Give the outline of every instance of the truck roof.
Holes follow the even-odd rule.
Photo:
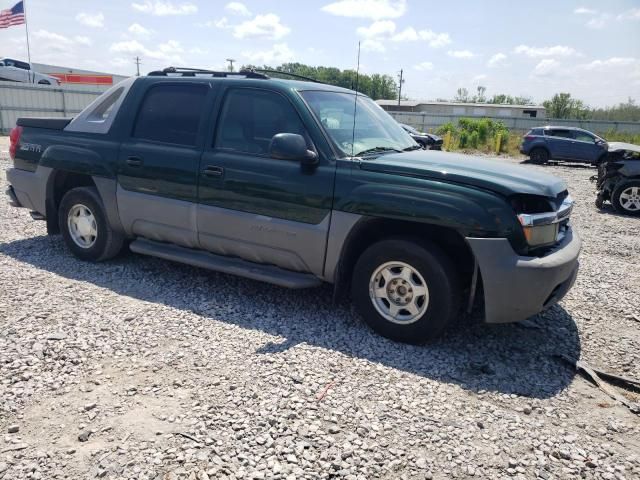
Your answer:
[[[169,67],[161,71],[150,72],[146,77],[138,77],[141,79],[152,79],[154,80],[146,80],[151,82],[172,81],[192,81],[196,80],[210,83],[227,82],[231,83],[263,85],[267,82],[272,85],[277,85],[285,89],[290,89],[299,91],[308,90],[319,90],[355,94],[354,90],[328,84],[309,78],[286,72],[282,72],[267,70],[250,70],[235,72],[222,72],[184,68],[179,68]],[[265,73],[274,73],[280,75],[286,75],[296,77],[293,79],[286,79],[270,77]]]

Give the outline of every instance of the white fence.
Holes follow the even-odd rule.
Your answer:
[[[7,134],[15,125],[17,117],[71,117],[77,114],[92,101],[106,90],[109,86],[87,86],[83,85],[63,86],[31,85],[8,82],[0,82],[0,134]]]
[[[486,118],[504,123],[513,132],[526,132],[532,128],[546,125],[571,126],[602,134],[611,131],[640,134],[640,122],[626,122],[590,120],[535,118],[495,117],[464,115],[453,115],[431,114],[424,112],[400,112],[388,111],[398,122],[408,124],[422,131],[434,130],[444,124],[451,122],[455,124],[462,118]]]
[[[6,134],[14,127],[17,117],[73,117],[109,87],[88,85],[60,86],[32,85],[9,82],[0,82],[0,134]],[[534,127],[553,124],[578,127],[601,134],[611,131],[634,133],[640,133],[640,122],[625,122],[555,119],[500,117],[488,117],[482,116],[476,118],[487,118],[504,122],[509,129],[515,132],[525,132]],[[425,112],[398,112],[390,111],[389,113],[399,122],[411,125],[423,131],[434,130],[448,122],[456,123],[461,118],[469,118],[473,115],[455,115],[429,114]]]

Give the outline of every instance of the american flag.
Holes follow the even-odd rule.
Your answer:
[[[7,28],[11,26],[20,25],[25,23],[24,5],[24,1],[19,1],[10,9],[0,11],[0,29]]]

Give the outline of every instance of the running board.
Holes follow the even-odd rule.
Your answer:
[[[129,245],[132,252],[148,255],[207,269],[240,276],[277,285],[288,288],[297,289],[316,287],[322,284],[321,280],[311,274],[289,271],[275,266],[258,264],[234,257],[228,257],[169,244],[138,238]]]

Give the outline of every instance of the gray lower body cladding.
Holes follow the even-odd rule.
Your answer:
[[[576,279],[579,265],[578,258],[582,243],[574,230],[570,230],[565,237],[552,252],[542,257],[529,257],[519,256],[513,249],[507,239],[466,238],[477,260],[482,278],[484,290],[485,318],[486,323],[507,323],[521,321],[542,311],[562,299],[572,286]]]
[[[6,173],[8,182],[12,187],[13,193],[17,199],[20,206],[39,213],[46,216],[46,198],[47,184],[49,177],[53,170],[50,168],[39,166],[35,172],[11,168],[7,169]]]

